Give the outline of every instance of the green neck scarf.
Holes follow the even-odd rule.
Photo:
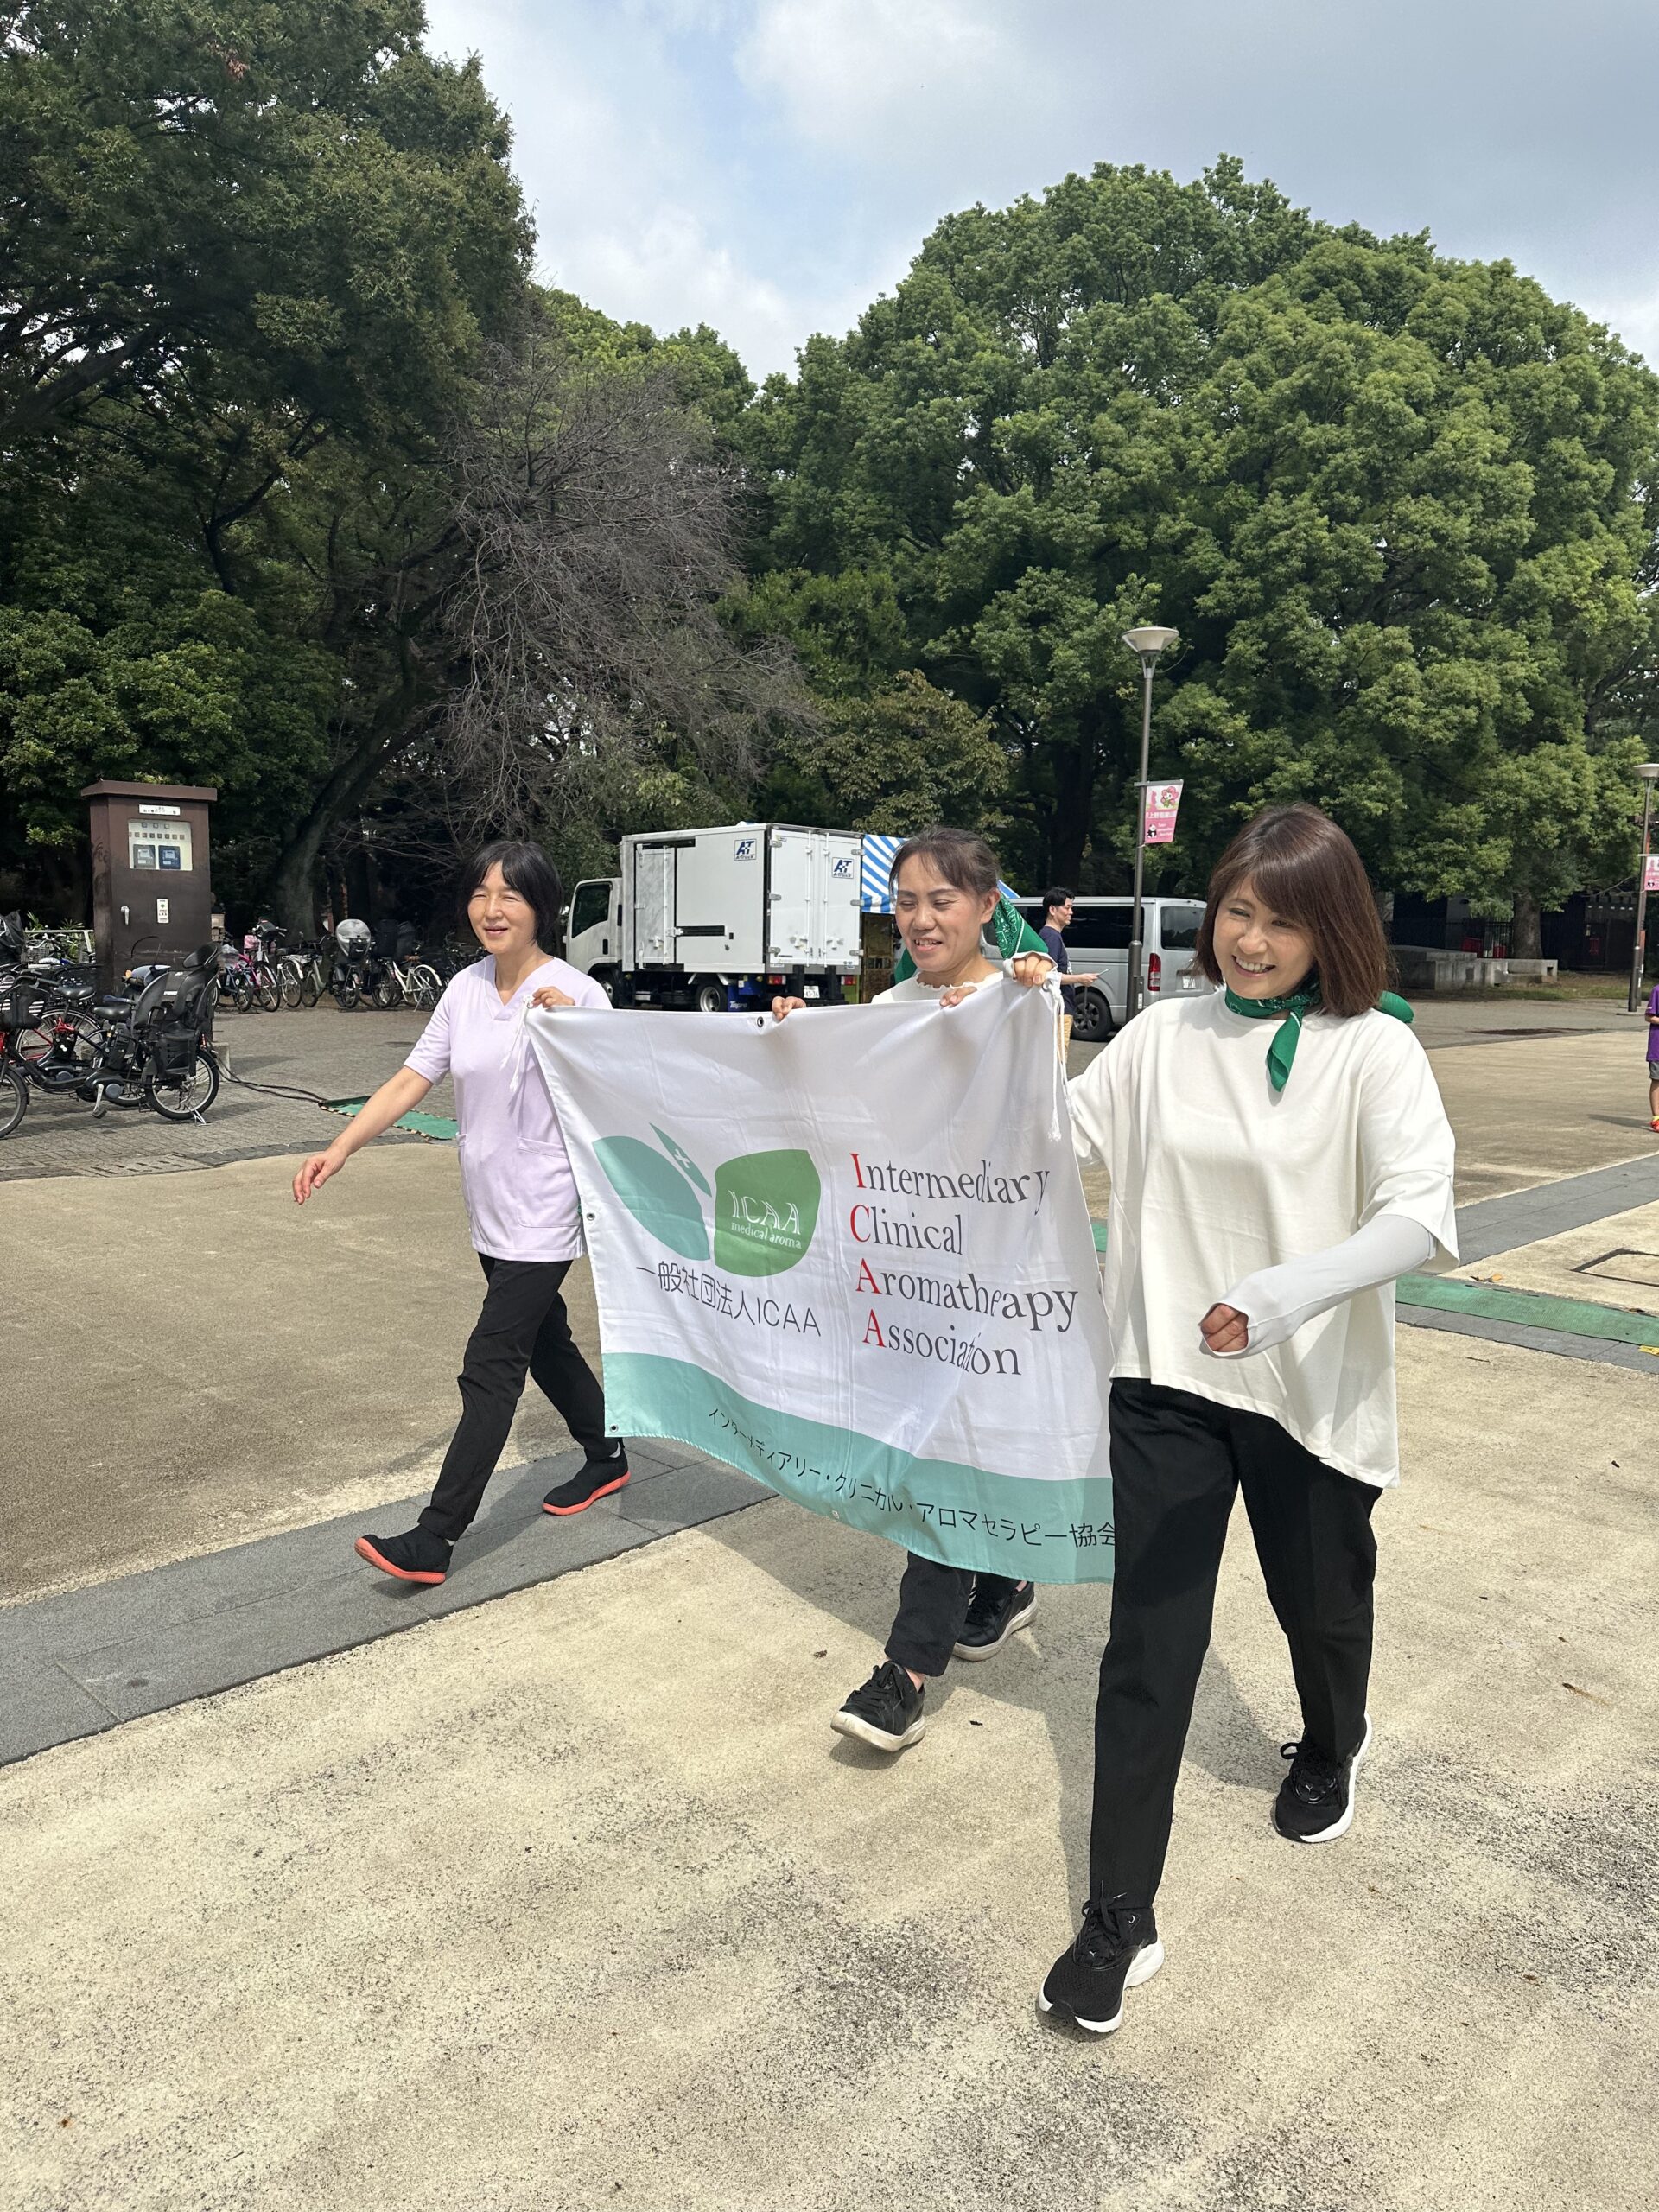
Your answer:
[[[1241,997],[1228,986],[1224,992],[1228,1010],[1251,1020],[1275,1019],[1280,1024],[1268,1046],[1267,1063],[1270,1083],[1275,1093],[1283,1092],[1294,1064],[1304,1016],[1319,1007],[1319,988],[1316,978],[1299,991],[1285,997],[1252,1000]],[[1396,994],[1384,991],[1376,1001],[1379,1010],[1409,1025],[1414,1019],[1411,1006]]]
[[[1048,949],[1039,936],[1033,931],[1007,898],[1000,898],[988,924],[1003,960],[1029,953],[1049,958]],[[903,982],[915,974],[915,964],[902,943],[893,967],[894,982]]]

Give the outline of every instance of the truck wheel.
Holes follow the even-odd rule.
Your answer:
[[[609,1001],[614,1005],[617,1001],[617,971],[607,969],[596,969],[591,971],[590,979],[602,989]]]
[[[705,979],[696,983],[693,989],[693,1001],[696,1010],[706,1014],[717,1014],[728,1011],[728,995],[725,985]]]
[[[1109,1002],[1103,993],[1086,986],[1079,989],[1077,1008],[1072,1033],[1074,1041],[1084,1044],[1103,1044],[1110,1039],[1116,1028]]]

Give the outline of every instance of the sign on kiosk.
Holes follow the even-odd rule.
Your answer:
[[[1175,833],[1177,816],[1184,786],[1182,781],[1176,781],[1147,785],[1145,796],[1145,822],[1143,843],[1152,845],[1173,842]]]
[[[128,825],[129,866],[136,871],[154,869],[188,872],[193,868],[191,826],[186,822],[130,819]],[[140,811],[149,816],[161,812],[160,809],[144,808]]]
[[[1649,893],[1659,892],[1659,854],[1652,854],[1645,856],[1644,862],[1643,888]]]

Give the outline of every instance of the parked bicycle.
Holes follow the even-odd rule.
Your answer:
[[[207,1037],[215,1001],[217,948],[207,945],[178,965],[152,969],[134,995],[101,995],[25,974],[14,979],[0,1007],[0,1061],[9,1079],[0,1095],[0,1135],[21,1123],[31,1088],[49,1095],[76,1096],[91,1103],[96,1118],[111,1107],[149,1106],[165,1120],[199,1121],[218,1096],[220,1071]]]

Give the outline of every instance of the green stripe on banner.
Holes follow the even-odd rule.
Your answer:
[[[417,1134],[434,1141],[454,1141],[457,1135],[457,1123],[454,1119],[411,1111],[403,1116],[391,1127],[396,1129]],[[366,1097],[323,1101],[327,1109],[348,1117],[355,1116],[366,1103]]]
[[[822,1514],[947,1564],[1050,1583],[1100,1582],[1112,1578],[1110,1483],[1106,1477],[1048,1481],[1003,1476],[943,1460],[918,1459],[868,1436],[758,1405],[691,1363],[655,1355],[609,1352],[603,1362],[608,1427],[621,1434],[673,1438],[752,1475],[773,1490]]]

